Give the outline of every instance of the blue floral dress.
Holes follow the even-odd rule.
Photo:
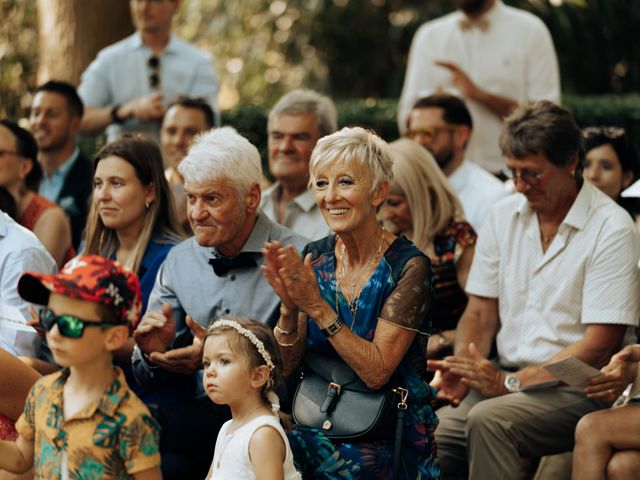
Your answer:
[[[336,291],[335,260],[334,248],[336,239],[334,235],[308,245],[304,253],[311,252],[320,291],[323,299],[333,307],[351,330],[364,339],[372,341],[379,318],[419,332],[396,372],[403,377],[409,393],[403,436],[402,457],[399,479],[436,479],[440,477],[440,468],[437,461],[434,431],[437,425],[437,418],[431,407],[432,391],[424,379],[425,369],[424,354],[427,337],[421,333],[430,329],[429,307],[432,299],[432,280],[429,259],[404,237],[398,237],[388,248],[379,264],[363,288],[357,302],[356,319],[340,290]],[[294,425],[288,434],[296,466],[305,479],[382,479],[391,477],[393,441],[366,443],[332,443],[320,430],[302,425]],[[312,319],[308,319],[307,350],[330,356],[339,356]]]

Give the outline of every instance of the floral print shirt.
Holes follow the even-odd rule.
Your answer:
[[[68,419],[63,416],[63,387],[69,375],[68,368],[41,378],[30,391],[23,413],[16,423],[16,429],[23,438],[34,441],[34,457],[35,479],[59,479],[68,478],[72,480],[115,479],[129,479],[135,473],[160,466],[159,441],[159,426],[151,416],[147,408],[129,389],[122,371],[116,367],[116,378],[102,397]],[[68,476],[61,471],[66,462]]]

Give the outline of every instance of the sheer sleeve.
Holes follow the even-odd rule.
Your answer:
[[[414,330],[423,335],[428,335],[431,327],[430,310],[433,299],[432,278],[430,263],[427,257],[421,256],[414,256],[407,261],[396,286],[387,299],[380,313],[380,318],[404,328]]]

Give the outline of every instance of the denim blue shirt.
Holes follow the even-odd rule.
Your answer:
[[[95,59],[83,73],[78,92],[87,107],[102,107],[123,104],[135,98],[152,93],[154,89],[150,83],[150,77],[153,73],[148,63],[153,54],[152,50],[143,43],[140,33],[136,33],[100,51]],[[219,118],[219,113],[216,101],[219,84],[210,56],[189,43],[171,35],[169,42],[159,57],[158,73],[160,80],[158,90],[164,94],[165,107],[181,95],[205,98]],[[114,141],[121,133],[134,131],[146,133],[158,140],[160,121],[142,123],[130,118],[122,124],[111,124],[107,129],[108,141]]]
[[[60,194],[64,185],[65,180],[74,163],[77,159],[79,155],[79,148],[76,147],[71,156],[49,177],[45,172],[40,183],[38,193],[49,200],[58,203]]]

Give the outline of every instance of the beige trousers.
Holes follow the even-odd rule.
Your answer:
[[[579,419],[588,413],[608,406],[602,402],[587,399],[582,392],[568,387],[557,387],[526,393],[516,393],[490,399],[486,399],[473,390],[457,408],[443,407],[437,411],[440,422],[435,433],[443,480],[458,479],[481,480],[516,480],[521,478],[521,457],[531,457],[536,458],[572,450],[574,442],[574,430]]]

